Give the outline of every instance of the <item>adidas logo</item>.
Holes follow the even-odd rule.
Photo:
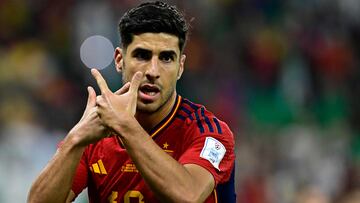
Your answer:
[[[95,173],[98,174],[107,175],[107,172],[101,159],[96,162],[98,163],[95,163],[90,166],[90,170]]]

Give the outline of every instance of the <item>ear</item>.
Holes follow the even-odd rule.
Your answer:
[[[122,71],[123,57],[123,52],[121,48],[117,47],[115,50],[114,55],[115,66],[118,73],[120,73]]]
[[[184,67],[186,56],[184,53],[182,56],[181,54],[180,64],[178,73],[177,78],[178,81],[181,77],[184,70]]]

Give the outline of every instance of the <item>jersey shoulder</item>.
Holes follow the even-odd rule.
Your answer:
[[[232,133],[227,124],[216,117],[213,113],[206,109],[206,107],[200,104],[195,103],[185,98],[182,98],[182,101],[180,106],[176,117],[179,119],[183,120],[185,122],[189,125],[194,126],[194,127],[199,134],[232,134]]]

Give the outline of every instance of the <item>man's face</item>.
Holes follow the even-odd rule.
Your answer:
[[[141,112],[152,113],[157,111],[165,105],[170,105],[176,93],[176,82],[181,76],[183,69],[185,59],[185,55],[180,55],[180,52],[178,44],[178,37],[169,34],[161,33],[145,33],[138,35],[134,35],[132,43],[129,44],[126,50],[126,53],[118,48],[115,53],[115,60],[117,70],[122,72],[123,84],[130,81],[133,76],[137,71],[141,71],[144,76],[141,84],[139,88],[137,106],[137,111]]]

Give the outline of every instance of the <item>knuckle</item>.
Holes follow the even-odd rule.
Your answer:
[[[96,98],[96,102],[97,104],[101,103],[103,99],[102,96],[97,96]]]

